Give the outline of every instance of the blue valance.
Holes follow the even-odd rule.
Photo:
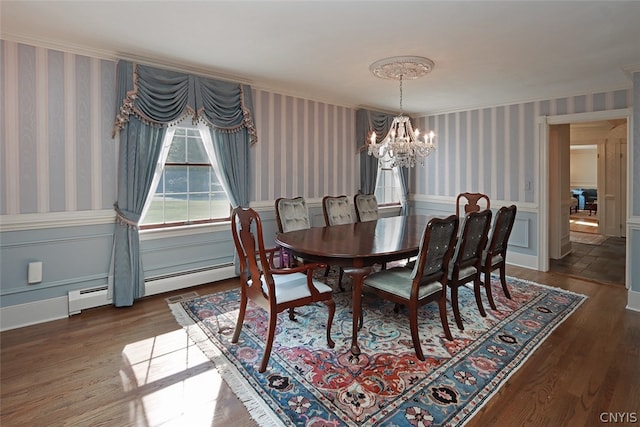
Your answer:
[[[257,142],[257,135],[252,115],[253,105],[251,87],[247,85],[152,67],[121,60],[117,66],[117,96],[119,100],[114,133],[122,128],[132,114],[145,123],[155,126],[167,126],[177,123],[187,115],[192,115],[195,121],[202,121],[211,127],[224,132],[235,132],[245,128],[249,135],[251,144]]]

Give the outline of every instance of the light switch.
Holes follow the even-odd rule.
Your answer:
[[[43,264],[42,260],[37,262],[30,262],[28,266],[28,284],[40,283],[42,280],[42,272]]]

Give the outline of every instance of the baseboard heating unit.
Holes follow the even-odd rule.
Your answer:
[[[149,296],[181,289],[235,277],[235,268],[233,263],[226,264],[174,273],[148,278],[145,281],[145,296]],[[70,291],[68,293],[68,299],[69,315],[79,314],[83,310],[110,304],[112,303],[112,299],[108,297],[108,287],[105,285],[85,289]]]

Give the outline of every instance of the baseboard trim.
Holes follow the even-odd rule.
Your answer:
[[[68,298],[65,296],[21,304],[14,305],[0,308],[0,331],[5,331],[47,322],[62,319],[68,317]]]
[[[506,262],[508,264],[526,268],[531,269],[538,270],[538,258],[537,256],[521,254],[513,251],[507,251],[507,255]]]
[[[0,308],[0,331],[10,330],[60,319],[66,318],[72,315],[80,313],[84,309],[107,305],[112,302],[106,298],[106,290],[100,290],[84,301],[71,305],[67,296],[4,307]],[[219,268],[178,276],[149,281],[145,283],[146,291],[145,296],[150,296],[236,277],[234,265],[230,265]]]
[[[626,309],[638,312],[640,312],[640,292],[631,290],[629,288],[628,293],[628,299]]]

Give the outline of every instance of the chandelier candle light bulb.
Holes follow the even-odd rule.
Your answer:
[[[435,64],[427,58],[408,56],[385,58],[370,65],[371,72],[378,77],[382,78],[400,80],[400,114],[394,118],[388,133],[386,137],[378,143],[376,134],[372,131],[368,145],[368,154],[379,158],[390,158],[392,167],[398,166],[413,167],[417,162],[424,166],[424,158],[430,155],[435,148],[434,139],[435,135],[433,131],[428,132],[421,140],[419,130],[412,128],[410,118],[404,115],[402,110],[403,92],[403,78],[415,79],[429,73]]]

